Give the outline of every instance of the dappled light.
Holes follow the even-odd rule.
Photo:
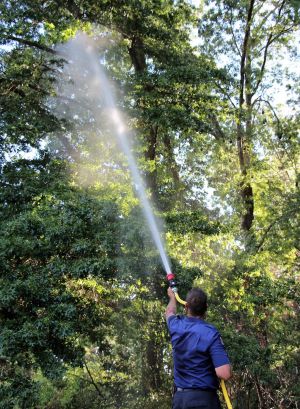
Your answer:
[[[0,409],[181,409],[187,406],[230,409],[297,409],[299,405],[299,204],[300,200],[299,153],[299,2],[280,0],[213,1],[167,0],[55,1],[5,0],[0,3],[0,145]]]

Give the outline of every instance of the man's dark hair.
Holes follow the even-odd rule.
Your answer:
[[[198,288],[193,288],[188,292],[186,300],[191,314],[195,316],[203,316],[205,313],[207,309],[207,296],[205,292],[202,289]]]

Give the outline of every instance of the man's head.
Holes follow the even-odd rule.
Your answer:
[[[193,288],[188,292],[186,300],[186,309],[188,313],[189,314],[193,316],[204,316],[205,313],[207,309],[207,296],[205,292],[199,288]]]

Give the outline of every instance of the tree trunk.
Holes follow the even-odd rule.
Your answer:
[[[146,184],[150,189],[153,202],[158,206],[158,192],[157,173],[156,164],[155,166],[156,154],[157,141],[158,131],[158,126],[153,124],[150,128],[149,136],[147,142],[147,148],[145,152],[145,157],[146,161],[151,161],[154,165],[153,170],[147,172],[146,177]]]
[[[139,38],[134,36],[131,41],[131,45],[128,49],[130,57],[136,73],[142,73],[146,70],[147,66],[146,65],[146,61],[142,39]]]
[[[240,86],[239,107],[237,129],[237,145],[240,168],[240,170],[242,177],[240,194],[244,208],[244,211],[241,217],[241,226],[244,231],[248,232],[251,228],[254,218],[254,204],[253,189],[248,177],[248,170],[250,166],[250,143],[252,132],[252,105],[251,82],[251,75],[250,42],[251,22],[255,0],[251,0],[249,6],[247,18],[247,22],[245,32],[240,67]]]
[[[168,134],[164,134],[163,137],[163,141],[166,151],[167,160],[168,164],[168,168],[171,173],[173,182],[173,188],[174,192],[172,195],[172,206],[174,205],[174,201],[177,202],[175,201],[183,202],[183,196],[185,189],[185,188],[182,182],[181,184],[180,175],[180,168],[178,164],[177,164],[174,156],[174,152],[172,144],[170,138]]]

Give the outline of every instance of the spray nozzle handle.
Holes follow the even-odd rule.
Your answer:
[[[169,286],[172,288],[173,292],[177,292],[177,285],[175,279],[175,275],[171,273],[168,273],[166,277],[169,283]]]

